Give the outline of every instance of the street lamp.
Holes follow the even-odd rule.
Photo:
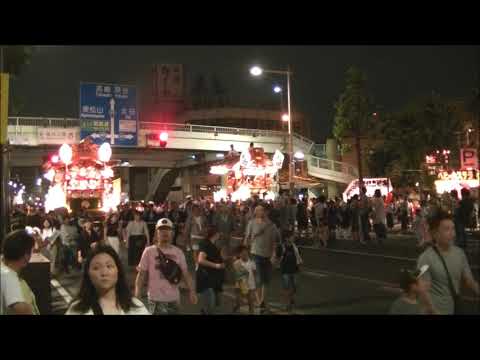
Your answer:
[[[289,175],[288,179],[290,192],[293,196],[294,185],[293,178],[293,148],[292,125],[291,102],[290,86],[291,87],[290,81],[292,73],[288,65],[287,70],[269,70],[263,69],[258,66],[253,66],[250,70],[251,75],[256,77],[260,76],[264,73],[268,74],[286,75],[287,79],[287,88],[288,110],[288,119],[282,116],[282,121],[288,121],[288,127],[289,147],[288,151],[289,155]],[[278,86],[280,93],[282,89]]]

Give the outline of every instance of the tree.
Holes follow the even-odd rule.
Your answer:
[[[2,71],[10,74],[10,76],[15,77],[19,75],[25,66],[29,65],[34,51],[32,46],[2,46],[3,54],[3,67]]]
[[[385,117],[383,127],[375,136],[384,138],[383,144],[373,150],[369,165],[378,172],[384,171],[382,175],[390,177],[398,185],[407,185],[408,179],[407,170],[421,171],[426,156],[437,150],[446,149],[452,149],[452,158],[458,158],[458,145],[453,134],[462,128],[461,118],[455,115],[455,111],[446,100],[437,95],[433,94],[430,96],[417,99],[409,104],[401,111]]]
[[[336,115],[335,115],[333,131],[334,136],[342,145],[342,139],[347,135],[353,134],[355,137],[355,145],[357,156],[357,163],[359,175],[359,182],[360,188],[363,187],[363,177],[361,157],[361,149],[360,138],[365,131],[369,127],[371,108],[371,101],[366,91],[366,76],[361,70],[355,67],[350,67],[346,73],[346,84],[345,89],[335,104]]]
[[[0,62],[0,71],[9,73],[11,78],[14,79],[19,76],[26,66],[30,65],[34,52],[34,48],[31,46],[1,46],[2,50]],[[21,114],[25,105],[23,101],[15,92],[11,91],[10,98],[10,114],[17,115]],[[1,69],[2,65],[4,69]]]

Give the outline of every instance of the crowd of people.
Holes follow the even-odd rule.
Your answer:
[[[276,201],[265,201],[256,196],[242,202],[221,201],[217,203],[201,198],[195,200],[189,195],[182,204],[171,201],[159,204],[142,202],[126,204],[100,219],[83,210],[71,214],[66,211],[45,212],[28,205],[25,210],[16,207],[12,214],[12,237],[24,238],[26,234],[34,240],[32,244],[24,239],[23,255],[28,254],[28,246],[50,259],[52,274],[68,273],[75,269],[84,271],[80,293],[66,313],[178,314],[182,288],[187,291],[189,301],[194,304],[200,302],[202,314],[214,314],[221,303],[223,287],[227,283],[234,285],[236,298],[232,312],[237,312],[244,303],[252,314],[257,307],[262,314],[270,312],[268,290],[274,264],[280,267],[284,306],[290,313],[295,305],[296,283],[302,260],[297,247],[311,238],[316,246],[327,247],[338,239],[349,239],[364,244],[373,240],[370,235],[372,229],[379,245],[387,238],[387,229],[393,229],[396,220],[400,223],[402,231],[407,231],[410,225],[417,236],[419,247],[434,242],[447,254],[450,248],[440,246],[447,236],[439,232],[440,223],[452,219],[455,239],[459,248],[466,247],[465,228],[473,226],[475,204],[467,190],[462,190],[462,199],[454,192],[440,199],[421,200],[416,203],[405,196],[387,198],[377,189],[373,198],[367,197],[365,188],[361,196],[355,195],[346,202],[339,198],[328,200],[323,196],[308,200],[280,196]],[[451,303],[440,304],[434,309],[435,296],[427,297],[422,286],[411,287],[422,276],[424,272],[403,272],[406,294],[401,303],[411,304],[417,291],[432,309],[451,310]],[[451,260],[463,268],[453,274],[457,290],[463,276],[473,289],[478,289],[468,272],[462,251],[453,255]],[[433,253],[428,248],[418,263],[440,273],[441,269]],[[126,268],[137,271],[133,295],[127,284]],[[447,286],[434,287],[434,295],[446,290]],[[128,254],[125,261],[120,260],[124,253]],[[429,272],[430,280],[435,280],[435,275]],[[441,221],[431,222],[441,216]]]

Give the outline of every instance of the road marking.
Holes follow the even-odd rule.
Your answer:
[[[356,280],[373,283],[381,286],[392,287],[396,287],[396,284],[394,284],[382,281],[365,278],[338,273],[321,270],[308,269],[307,271],[303,271],[302,273],[306,273],[307,275],[310,273],[314,273],[315,275],[319,275],[323,274],[325,276],[329,275],[334,276],[335,276],[347,279]]]
[[[393,256],[387,255],[377,254],[365,252],[358,252],[346,250],[326,249],[307,246],[299,246],[299,248],[303,248],[311,250],[324,251],[338,253],[344,253],[354,255],[361,255],[365,256],[378,257],[382,258],[389,259],[404,261],[416,262],[418,260],[415,258],[410,258]],[[479,269],[480,267],[479,265],[470,265],[471,269]]]
[[[375,257],[398,260],[403,261],[409,261],[414,262],[418,260],[414,258],[412,258],[400,257],[387,255],[377,254],[365,252],[358,252],[346,250],[327,249],[317,248],[315,247],[299,246],[299,248],[303,248],[311,250],[324,251],[336,253],[342,253],[354,255],[359,255]]]
[[[66,289],[55,279],[52,279],[51,281],[51,285],[57,290],[62,297],[66,304],[68,305],[73,299]]]
[[[326,277],[329,275],[314,272],[310,271],[302,271],[301,274],[303,274],[315,277]]]

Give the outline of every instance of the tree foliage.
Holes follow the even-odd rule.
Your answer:
[[[12,80],[19,76],[26,66],[30,65],[34,52],[34,48],[31,46],[2,46],[3,64],[3,69],[0,70],[9,74]],[[18,115],[22,114],[25,104],[24,100],[13,91],[10,91],[10,105],[9,114]],[[12,90],[12,82],[10,88]]]
[[[12,77],[16,77],[21,73],[25,66],[29,65],[31,61],[34,51],[33,46],[2,46],[3,50],[3,60],[4,72],[9,73]]]
[[[356,132],[360,135],[369,127],[371,102],[366,90],[366,76],[361,70],[356,67],[350,67],[346,73],[346,85],[343,92],[334,106],[336,111],[333,129],[333,134],[336,139],[341,144],[344,137]]]
[[[369,160],[370,170],[378,175],[388,176],[398,185],[407,185],[409,170],[420,170],[425,160],[425,156],[437,150],[452,149],[452,157],[457,156],[458,152],[457,138],[454,133],[462,129],[462,124],[446,100],[436,95],[420,98],[406,106],[402,111],[387,116],[381,129],[382,133],[375,135],[380,136],[384,139],[383,144],[375,149]]]

